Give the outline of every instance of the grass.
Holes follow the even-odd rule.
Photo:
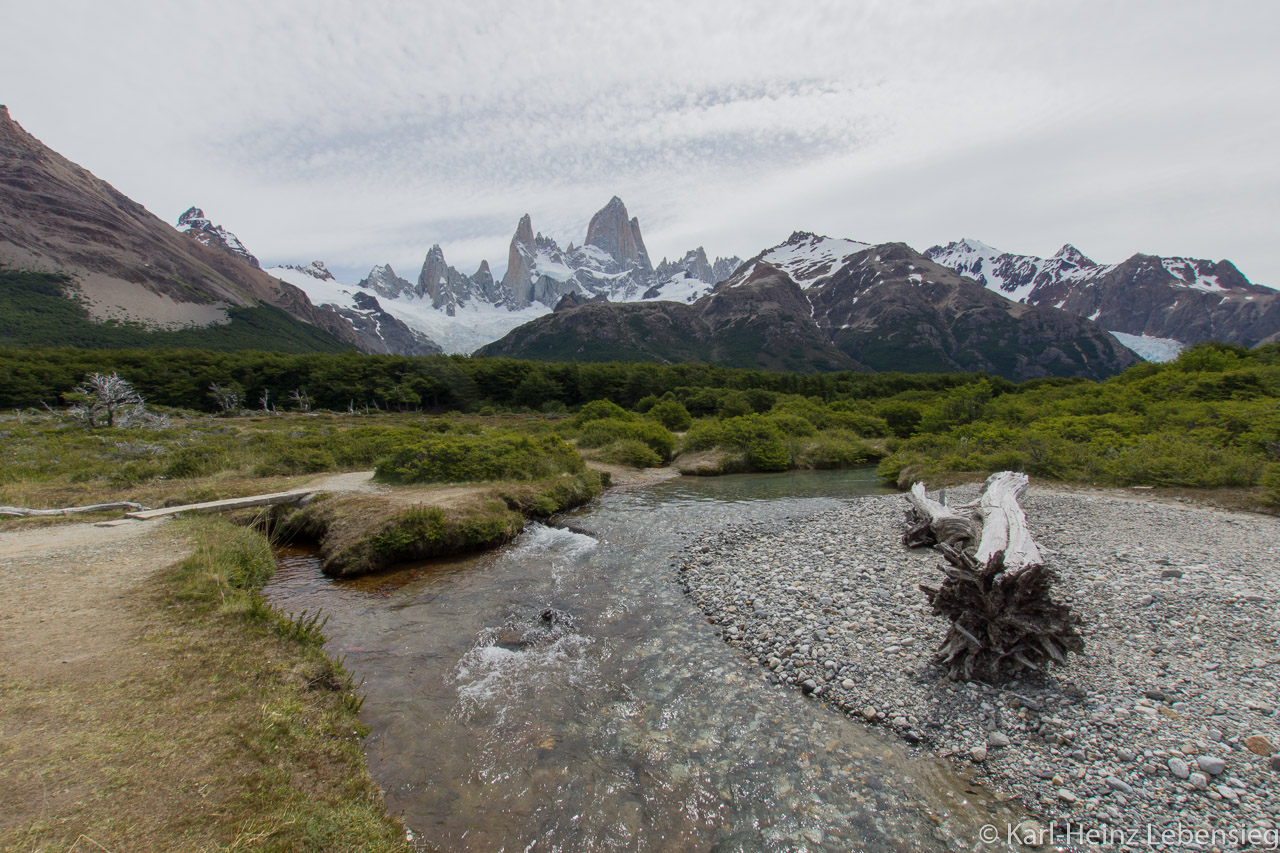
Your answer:
[[[338,577],[352,577],[376,572],[398,564],[489,549],[510,541],[523,529],[527,517],[545,518],[566,509],[580,505],[601,494],[602,477],[594,471],[583,470],[536,481],[510,481],[481,486],[418,491],[409,496],[353,495],[324,495],[302,509],[286,510],[277,522],[277,535],[319,542],[326,573]]]
[[[342,665],[324,654],[318,620],[295,620],[267,608],[259,592],[274,568],[269,546],[261,535],[216,519],[175,522],[192,555],[148,584],[141,598],[124,601],[119,618],[136,626],[110,666],[120,677],[95,679],[88,685],[67,680],[0,680],[8,718],[45,726],[43,734],[18,726],[7,730],[2,762],[12,779],[37,785],[36,802],[9,801],[37,814],[33,821],[0,824],[0,849],[39,851],[98,850],[235,851],[408,851],[403,828],[387,814],[365,765],[359,742],[367,731],[354,716],[360,702]]]

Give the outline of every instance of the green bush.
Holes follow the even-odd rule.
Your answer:
[[[756,471],[779,471],[788,469],[790,461],[790,453],[778,429],[763,416],[755,414],[726,419],[722,424],[726,441],[732,446],[740,448],[746,452],[748,462]]]
[[[587,403],[572,419],[573,424],[580,427],[590,422],[605,419],[614,419],[624,421],[632,421],[637,417],[611,401],[602,399]]]
[[[1260,477],[1260,483],[1264,489],[1264,501],[1273,506],[1280,506],[1280,463],[1269,463]]]
[[[767,414],[767,419],[778,431],[787,436],[800,437],[814,436],[817,431],[814,425],[808,420],[800,416],[784,412]]]
[[[691,415],[684,405],[674,399],[666,399],[657,402],[647,410],[646,417],[657,422],[667,429],[672,431],[681,432],[688,430],[692,422]]]
[[[597,455],[600,460],[616,464],[639,468],[659,467],[663,465],[663,459],[648,445],[637,439],[629,438],[616,441],[601,448]]]
[[[579,439],[579,444],[584,447],[593,448],[603,447],[625,439],[637,440],[645,444],[657,454],[663,462],[669,461],[675,445],[675,438],[672,433],[660,424],[652,421],[626,421],[614,419],[602,419],[589,422],[582,428]]]
[[[480,435],[447,435],[429,436],[399,448],[378,463],[375,473],[376,478],[389,483],[462,482],[505,480],[534,480],[583,470],[583,463],[573,448],[556,436],[532,436],[500,430],[492,430]]]
[[[693,422],[681,441],[681,451],[686,452],[710,449],[717,446],[726,445],[728,441],[722,422],[715,419],[707,418]]]
[[[830,430],[816,434],[812,439],[803,439],[795,441],[792,452],[794,467],[814,469],[835,469],[855,467],[868,464],[878,458],[881,454],[861,440],[853,433],[840,430]]]

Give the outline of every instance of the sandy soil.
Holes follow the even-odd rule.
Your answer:
[[[10,677],[43,681],[48,679],[69,685],[109,677],[122,658],[117,652],[142,628],[134,591],[154,573],[184,557],[187,553],[184,541],[167,535],[163,519],[108,528],[82,523],[0,534],[0,648],[4,648]]]

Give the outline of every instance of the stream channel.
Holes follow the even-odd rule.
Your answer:
[[[373,729],[365,744],[368,763],[392,813],[401,816],[420,849],[448,851],[896,851],[976,849],[982,824],[1005,825],[1018,817],[941,761],[913,755],[906,746],[791,689],[768,683],[765,670],[725,644],[676,582],[675,560],[691,537],[732,522],[785,520],[836,506],[843,500],[882,492],[870,470],[683,479],[632,489],[615,489],[587,508],[556,520],[566,528],[532,524],[512,544],[493,552],[338,583],[323,576],[314,552],[284,549],[266,595],[287,612],[324,611],[329,653],[344,656],[365,697],[361,718]]]

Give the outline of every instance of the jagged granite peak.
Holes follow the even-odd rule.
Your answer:
[[[222,227],[214,224],[207,218],[201,208],[192,206],[179,216],[177,228],[205,245],[228,252],[246,261],[256,268],[261,268],[258,259],[250,253],[241,241],[234,234]]]
[[[475,291],[482,300],[497,305],[507,305],[511,300],[511,293],[500,282],[495,280],[487,260],[482,260],[477,270],[471,277]]]
[[[314,260],[310,264],[304,265],[295,265],[285,264],[286,268],[293,269],[308,275],[320,281],[335,281],[335,278],[322,261],[318,260]]]
[[[475,282],[446,263],[442,247],[436,243],[428,252],[417,282],[416,293],[420,298],[430,298],[433,308],[444,310],[448,316],[455,316],[459,307],[465,304],[477,295]]]
[[[358,287],[370,290],[385,298],[394,299],[413,294],[413,285],[407,280],[398,276],[389,264],[374,265],[367,277],[358,282]]]
[[[638,218],[629,218],[625,205],[619,197],[613,196],[607,204],[591,218],[584,244],[601,249],[623,267],[632,266],[645,270],[653,270],[642,238]]]
[[[1152,343],[1187,345],[1210,340],[1253,346],[1280,334],[1280,292],[1251,283],[1231,262],[1136,254],[1120,264],[1097,264],[1069,243],[1050,259],[1003,252],[975,240],[967,239],[929,249],[926,255],[937,262],[971,278],[1005,297],[1031,305],[1052,306],[1094,320],[1110,331]]]
[[[689,251],[678,261],[669,262],[665,257],[655,270],[660,278],[668,278],[678,273],[683,273],[690,278],[709,283],[715,283],[713,268],[706,255],[704,247],[699,247]]]
[[[509,248],[508,265],[501,284],[512,294],[512,308],[522,308],[529,306],[532,302],[533,284],[532,268],[535,254],[534,237],[530,216],[527,212],[519,220]]]

